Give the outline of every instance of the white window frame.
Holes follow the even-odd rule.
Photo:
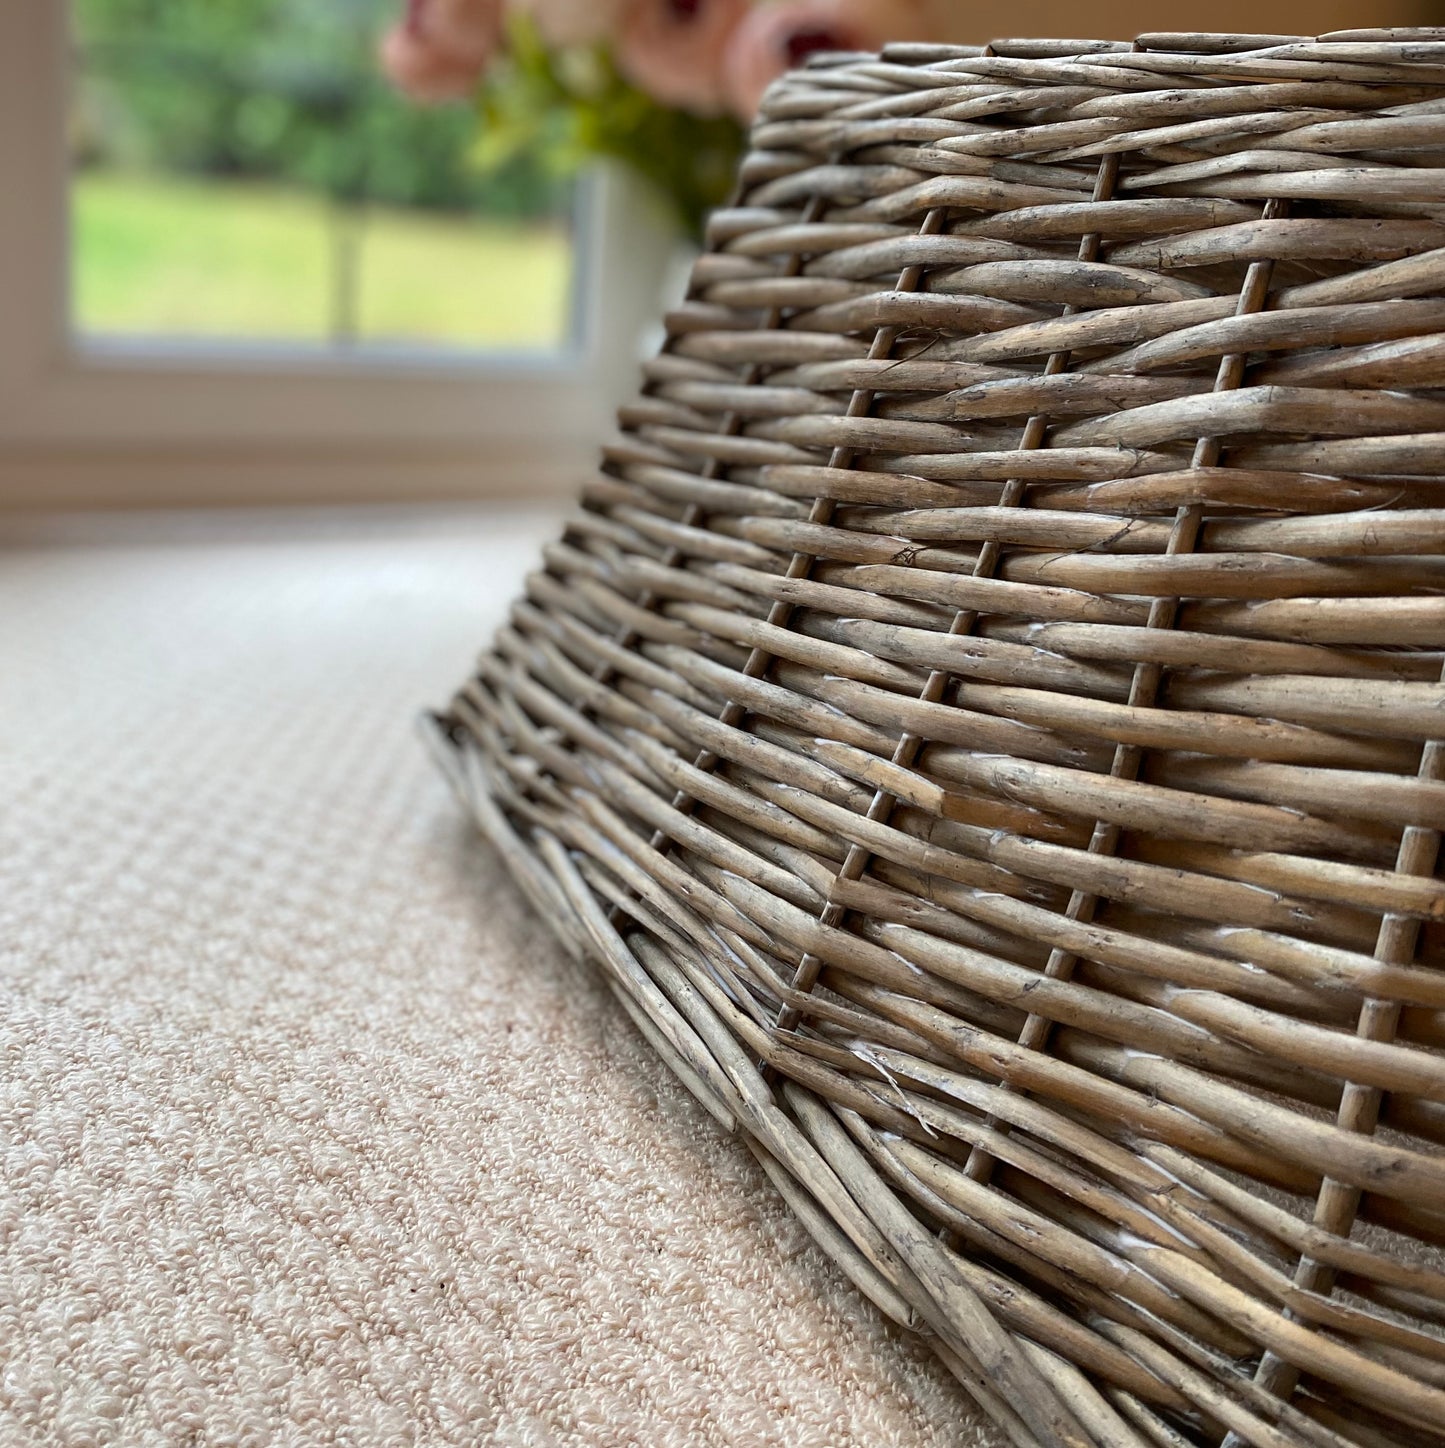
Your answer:
[[[82,342],[69,331],[68,138],[71,50],[65,0],[4,0],[0,5],[0,507],[157,504],[311,502],[429,497],[523,497],[570,487],[592,457],[613,406],[634,384],[641,328],[655,309],[671,243],[636,182],[610,170],[584,179],[577,234],[577,335],[567,351],[545,358],[362,348],[351,356],[301,348]]]

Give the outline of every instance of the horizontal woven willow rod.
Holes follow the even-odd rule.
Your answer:
[[[1445,1441],[1445,744],[1445,31],[1360,31],[1325,37],[1149,35],[1132,44],[1022,40],[817,58],[770,90],[732,203],[715,214],[689,289],[573,516],[431,738],[483,830],[567,947],[599,965],[652,1045],[723,1126],[740,1132],[817,1241],[887,1314],[929,1335],[947,1366],[1020,1448],[1411,1448]]]

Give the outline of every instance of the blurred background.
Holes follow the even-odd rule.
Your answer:
[[[1309,34],[1353,26],[1429,23],[1424,0],[1222,0],[1190,9],[1149,0],[1015,0],[181,0],[8,0],[0,13],[0,175],[9,203],[0,238],[0,506],[247,502],[527,496],[569,489],[631,381],[648,324],[680,284],[706,208],[724,195],[758,94],[775,73],[821,48],[871,48],[890,38],[980,42],[998,34],[1122,36],[1165,27]]]
[[[468,104],[418,106],[391,86],[377,64],[377,39],[397,17],[396,0],[74,0],[72,12],[74,81],[70,122],[72,325],[86,337],[265,339],[343,348],[378,341],[479,349],[557,350],[567,339],[571,322],[573,185],[529,151],[483,173],[472,158],[478,121]]]

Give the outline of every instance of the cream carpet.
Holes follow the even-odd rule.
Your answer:
[[[458,509],[338,513],[163,515],[0,523],[0,1445],[247,1445],[335,1443],[982,1445],[996,1442],[928,1352],[889,1327],[809,1243],[748,1156],[674,1085],[600,984],[562,956],[469,831],[411,731],[418,706],[447,697],[553,525],[547,515]]]

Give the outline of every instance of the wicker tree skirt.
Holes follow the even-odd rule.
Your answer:
[[[771,91],[733,205],[715,216],[691,289],[576,514],[437,730],[439,752],[518,879],[570,946],[606,969],[638,1026],[715,1116],[739,1130],[819,1240],[885,1312],[920,1329],[1019,1445],[1406,1445],[1445,1439],[1445,889],[1435,870],[1445,799],[1445,32],[1356,32],[1327,38],[1148,35],[1133,45],[1037,41],[824,58]]]

